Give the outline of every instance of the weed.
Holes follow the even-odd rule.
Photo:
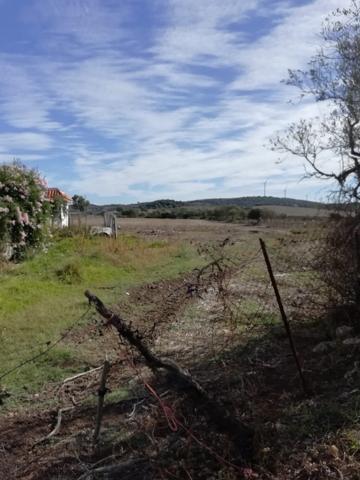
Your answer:
[[[68,263],[63,267],[57,270],[56,271],[56,275],[59,280],[67,284],[72,284],[77,283],[81,281],[81,277],[80,270],[78,263],[73,262],[69,262],[71,263]]]
[[[350,454],[355,455],[357,455],[360,451],[360,429],[358,428],[353,428],[344,432],[344,439],[346,444],[349,449]]]

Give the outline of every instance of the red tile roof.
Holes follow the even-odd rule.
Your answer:
[[[67,202],[71,202],[72,200],[72,198],[57,188],[48,188],[46,194],[46,198],[49,198],[47,199],[52,200],[58,197],[60,197],[66,201]]]

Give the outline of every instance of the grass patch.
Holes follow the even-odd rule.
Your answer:
[[[181,243],[159,242],[154,243],[131,235],[121,235],[116,240],[100,237],[90,238],[86,235],[78,235],[73,237],[55,238],[47,252],[42,252],[18,265],[1,266],[0,275],[0,375],[20,362],[46,348],[46,344],[55,340],[68,328],[72,326],[87,309],[86,300],[83,293],[86,288],[97,292],[97,288],[108,287],[98,292],[105,302],[114,303],[125,290],[133,286],[166,278],[173,278],[199,265],[200,260],[194,249]],[[23,385],[31,392],[46,382],[59,379],[70,371],[76,371],[84,362],[80,347],[74,352],[68,349],[64,350],[59,347],[53,350],[39,361],[27,365],[1,381],[1,386],[13,392],[20,391]]]
[[[104,398],[104,405],[113,405],[125,400],[130,397],[130,391],[125,388],[118,388],[107,393]],[[98,395],[94,395],[89,397],[84,401],[82,405],[85,406],[93,407],[95,408],[98,404]]]

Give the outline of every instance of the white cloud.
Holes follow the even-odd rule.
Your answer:
[[[320,46],[320,40],[319,35],[322,23],[329,13],[339,7],[348,5],[349,1],[339,0],[316,0],[306,5],[298,7],[290,7],[284,9],[285,17],[269,34],[255,42],[248,48],[239,50],[236,60],[243,73],[232,84],[232,89],[249,90],[274,87],[282,80],[287,78],[288,69],[304,68],[311,57]]]
[[[33,132],[21,132],[19,133],[0,133],[0,149],[4,152],[9,152],[9,155],[17,156],[17,152],[20,153],[26,151],[41,151],[48,150],[52,146],[52,142],[51,138],[47,135]]]
[[[0,107],[1,117],[9,126],[21,129],[34,129],[47,131],[60,128],[59,122],[51,119],[50,111],[54,106],[54,101],[44,91],[46,86],[41,84],[32,71],[33,67],[28,58],[20,57],[11,58],[3,56],[0,59],[0,68],[1,72],[0,81]]]
[[[47,46],[54,55],[33,54],[27,56],[9,55],[0,57],[0,67],[4,73],[0,78],[0,120],[19,131],[0,134],[0,155],[10,155],[15,151],[40,151],[52,148],[72,161],[73,178],[64,181],[68,188],[92,196],[125,197],[141,200],[163,196],[181,198],[240,195],[258,189],[266,178],[274,177],[273,186],[281,190],[281,185],[291,184],[294,191],[302,191],[295,179],[303,174],[302,162],[295,159],[280,165],[276,162],[278,155],[263,147],[271,134],[302,116],[308,117],[318,113],[318,106],[304,102],[298,105],[289,105],[286,100],[293,93],[279,83],[289,68],[305,67],[314,50],[323,17],[340,2],[333,0],[315,0],[300,7],[286,2],[272,2],[272,6],[261,0],[225,0],[221,2],[213,0],[176,0],[157,2],[161,19],[149,44],[144,45],[141,54],[116,46],[133,44],[135,40],[125,21],[131,17],[131,3],[94,0],[67,0],[60,6],[56,0],[46,0],[44,11],[32,10],[28,15],[32,21],[45,26],[50,40]],[[268,32],[263,36],[248,41],[249,17],[269,14]],[[51,40],[58,42],[59,38],[70,52],[57,54]],[[267,89],[260,94],[257,89]],[[36,2],[37,8],[44,3]]]
[[[169,4],[169,10],[168,15],[170,24],[161,33],[158,43],[152,50],[160,59],[172,62],[204,64],[205,65],[220,65],[224,64],[233,65],[234,57],[237,53],[240,46],[246,46],[243,42],[243,35],[237,31],[229,31],[228,25],[242,20],[262,2],[258,0],[247,0],[241,1],[225,0],[221,2],[214,0],[199,0],[195,2],[190,0],[171,0]]]
[[[127,16],[127,11],[124,1],[119,12],[118,8],[118,1],[107,0],[106,2],[102,0],[60,0],[34,0],[27,8],[24,12],[23,17],[25,21],[36,25],[46,30],[48,34],[56,36],[56,43],[50,45],[55,45],[61,42],[61,36],[68,37],[74,43],[72,44],[73,50],[67,51],[68,55],[75,54],[81,54],[81,50],[75,47],[79,45],[97,48],[101,48],[119,39],[124,39],[124,31],[122,25]]]

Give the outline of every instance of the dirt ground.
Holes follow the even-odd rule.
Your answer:
[[[120,233],[138,234],[153,238],[167,238],[202,242],[212,240],[222,240],[229,235],[232,239],[236,240],[245,234],[255,234],[271,230],[285,231],[294,226],[301,226],[305,223],[301,220],[281,220],[267,224],[255,224],[246,223],[240,224],[216,222],[192,219],[168,219],[126,218],[118,218],[118,228]],[[81,216],[81,221],[76,218],[72,223],[76,226],[79,222],[84,225],[91,226],[103,226],[103,217],[96,215]]]
[[[224,223],[201,220],[162,219],[128,218],[123,218],[119,220],[120,231],[128,233],[134,233],[146,236],[168,238],[175,238],[201,242],[212,240],[222,240],[227,236],[235,240],[247,233],[252,233],[254,234],[268,230],[268,227],[261,225],[253,225]]]
[[[101,434],[97,444],[92,439],[100,374],[98,370],[65,383],[46,385],[43,390],[32,396],[33,406],[5,412],[0,419],[0,470],[4,479],[40,480],[129,479],[175,479],[224,480],[243,479],[286,480],[359,479],[360,442],[358,386],[359,376],[356,358],[357,346],[313,354],[313,347],[326,338],[325,333],[311,318],[293,324],[294,336],[311,393],[304,393],[283,328],[277,320],[268,324],[252,324],[240,329],[229,312],[229,302],[249,301],[249,283],[245,283],[244,265],[240,272],[232,266],[224,279],[213,270],[199,282],[198,271],[169,282],[161,281],[132,289],[113,308],[122,314],[142,336],[147,345],[158,355],[188,369],[191,374],[230,417],[254,430],[252,463],[239,459],[238,445],[205,414],[205,405],[191,397],[186,389],[174,384],[165,376],[157,376],[145,366],[139,354],[120,341],[115,331],[92,322],[74,331],[67,342],[90,344],[99,355],[93,366],[100,365],[105,349],[112,363],[105,404]],[[199,242],[230,239],[235,242],[245,237],[247,242],[258,241],[259,232],[269,232],[266,227],[239,226],[195,221],[126,219],[122,225],[123,232],[163,238],[178,238]],[[256,287],[251,286],[251,300],[258,298],[270,305],[273,296],[269,290],[261,257],[257,256],[246,274],[256,277]],[[273,318],[275,311],[250,310],[252,317]],[[59,430],[51,439],[45,439],[58,423],[60,409],[65,408]],[[282,290],[286,289],[287,276],[278,275]],[[291,285],[291,297],[302,294]],[[218,288],[220,280],[227,293]]]

